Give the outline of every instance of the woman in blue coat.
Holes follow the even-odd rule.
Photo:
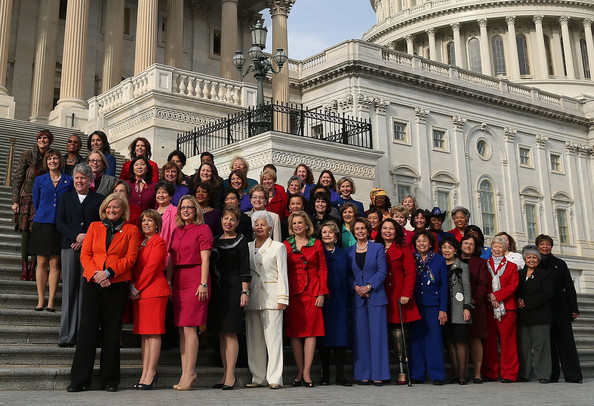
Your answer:
[[[383,283],[386,276],[386,262],[383,244],[368,241],[371,231],[371,224],[366,218],[357,218],[353,226],[354,235],[357,240],[355,244],[347,249],[350,268],[350,283],[352,291],[353,308],[353,350],[354,378],[364,386],[372,383],[376,386],[381,386],[383,381],[390,379],[387,322],[387,299],[384,289]]]
[[[410,324],[410,347],[411,351],[410,370],[411,383],[424,383],[427,372],[434,385],[443,385],[445,377],[442,337],[442,327],[447,321],[447,306],[449,293],[447,265],[444,258],[430,249],[435,245],[434,234],[426,230],[422,230],[415,233],[412,242],[415,249],[414,253],[417,275],[414,296],[420,315],[421,319]]]
[[[325,336],[318,339],[318,344],[322,367],[320,385],[330,385],[330,354],[333,348],[336,368],[336,385],[353,386],[344,375],[345,349],[351,345],[349,326],[349,308],[348,304],[350,291],[349,282],[349,264],[346,250],[341,249],[339,239],[341,233],[335,221],[330,220],[323,223],[320,228],[319,237],[323,244],[328,273],[327,283],[330,296],[325,300],[323,309]]]

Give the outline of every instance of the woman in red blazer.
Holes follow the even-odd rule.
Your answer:
[[[387,320],[389,324],[389,335],[392,339],[395,352],[399,358],[400,372],[396,383],[400,385],[406,384],[406,376],[403,371],[403,341],[401,323],[408,323],[421,319],[413,296],[416,279],[416,266],[414,257],[411,250],[405,245],[403,228],[393,219],[385,219],[379,227],[380,232],[375,242],[383,244],[386,253],[387,271],[384,287],[388,299],[387,312]],[[403,320],[401,320],[399,306],[401,306]]]
[[[507,240],[500,236],[495,236],[491,244],[492,256],[488,261],[488,269],[491,276],[491,288],[487,296],[490,305],[487,317],[488,334],[485,342],[484,355],[482,369],[483,379],[490,381],[497,380],[499,373],[499,367],[501,367],[501,382],[506,383],[516,382],[519,369],[516,335],[517,306],[515,296],[519,281],[519,276],[516,264],[506,260],[505,255],[507,248]],[[498,336],[501,350],[501,364],[499,360],[497,342]]]
[[[156,210],[150,209],[143,212],[140,217],[141,228],[145,238],[140,247],[139,254],[133,272],[132,285],[130,285],[130,295],[134,302],[134,334],[141,334],[141,343],[143,363],[143,371],[139,382],[135,387],[140,389],[149,390],[156,386],[158,375],[156,368],[159,359],[161,346],[161,334],[165,334],[165,318],[167,302],[171,291],[163,271],[167,252],[167,246],[164,240],[157,234],[162,228],[162,218]]]
[[[325,335],[322,307],[324,303],[324,297],[328,295],[327,278],[327,268],[324,251],[321,242],[313,237],[314,228],[307,214],[301,210],[290,215],[288,220],[290,237],[284,241],[287,251],[287,259],[289,283],[290,305],[287,309],[286,320],[286,335],[291,338],[291,344],[298,370],[296,379],[292,382],[292,386],[299,386],[303,383],[306,387],[314,387],[310,372],[316,346],[316,337]]]
[[[90,387],[96,349],[100,336],[102,341],[100,376],[102,389],[112,392],[117,391],[120,379],[120,344],[121,322],[128,292],[128,282],[131,278],[132,268],[137,258],[139,243],[138,229],[125,221],[129,218],[129,209],[127,199],[117,194],[111,194],[104,200],[99,209],[101,221],[90,223],[81,251],[81,261],[84,271],[83,294],[78,341],[71,370],[71,383],[66,390],[70,392],[78,392]]]

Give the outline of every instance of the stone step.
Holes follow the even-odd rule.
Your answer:
[[[6,309],[11,309],[32,310],[37,304],[38,298],[37,293],[33,294],[12,294],[0,293],[0,306]],[[61,309],[61,292],[57,292],[55,300],[55,308],[58,313]],[[47,291],[46,293],[46,301],[47,299]]]
[[[18,276],[20,275],[20,266],[17,274],[17,280],[6,280],[4,279],[0,280],[0,291],[5,294],[20,295],[27,295],[36,294],[36,281],[22,281],[18,280]],[[57,292],[61,294],[61,284]]]
[[[58,340],[59,327],[35,326],[14,326],[0,325],[0,344],[6,345],[7,344],[21,345],[28,344],[56,344]]]
[[[22,326],[32,326],[55,327],[59,327],[60,319],[60,312],[52,313],[44,311],[38,312],[33,310],[11,309],[0,308],[0,319],[3,325]]]

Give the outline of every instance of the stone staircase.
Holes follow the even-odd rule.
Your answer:
[[[20,265],[20,235],[15,232],[11,219],[9,187],[0,186],[0,390],[46,390],[51,389],[64,390],[69,383],[70,368],[75,348],[59,348],[57,344],[60,315],[60,284],[57,297],[57,311],[53,313],[33,311],[37,299],[35,282],[19,281]],[[594,377],[594,294],[579,294],[581,316],[574,324],[574,332],[585,377]],[[16,137],[15,157],[35,142],[34,136],[42,127],[31,123],[0,119],[0,183],[5,179],[8,145],[8,137]],[[121,388],[131,388],[137,381],[142,369],[138,336],[131,334],[131,325],[124,325],[123,346],[121,353],[122,375]],[[198,386],[209,387],[220,379],[222,373],[215,337],[202,334],[201,347],[206,341],[208,348],[200,350],[197,363]],[[162,350],[158,368],[161,377],[159,383],[161,387],[169,387],[178,381],[180,372],[179,349]],[[240,344],[241,351],[236,372],[238,386],[249,382],[250,374],[246,367],[245,346]],[[290,383],[294,376],[295,368],[291,351],[285,346],[285,383]],[[49,128],[55,135],[54,146],[64,146],[72,130]],[[312,373],[315,382],[319,381],[318,364],[316,359]],[[395,376],[397,366],[393,358],[392,369]],[[93,383],[96,387],[99,380],[94,377]],[[123,159],[120,155],[118,159],[120,166]],[[350,375],[351,367],[347,371]]]

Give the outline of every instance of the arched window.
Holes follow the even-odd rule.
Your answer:
[[[528,56],[527,43],[526,38],[524,34],[520,34],[516,36],[516,41],[518,53],[519,65],[520,71],[520,75],[524,76],[525,75],[530,75],[530,69]]]
[[[446,47],[447,59],[447,63],[450,65],[456,65],[455,54],[455,45],[453,41],[451,41],[447,43]]]
[[[591,78],[591,74],[589,66],[589,55],[588,55],[586,42],[584,39],[580,39],[580,46],[582,58],[582,62],[584,74],[585,79],[586,78]]]
[[[482,73],[482,68],[480,48],[480,43],[477,38],[473,38],[468,41],[470,69],[475,72]]]
[[[479,188],[480,196],[480,200],[482,219],[482,229],[484,234],[492,236],[496,234],[496,220],[493,187],[489,181],[483,180],[480,184]]]
[[[555,75],[554,74],[551,50],[550,41],[549,37],[545,35],[544,37],[545,51],[548,73],[551,76]]]
[[[505,62],[504,47],[502,38],[499,34],[492,37],[491,42],[495,72],[495,76],[506,76],[506,67]]]

